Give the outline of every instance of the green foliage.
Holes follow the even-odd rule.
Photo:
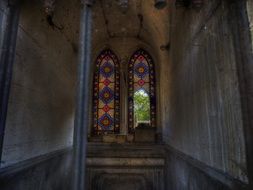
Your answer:
[[[140,91],[135,92],[134,97],[134,112],[136,120],[137,121],[149,121],[150,119],[150,99],[148,94],[143,90],[138,90]]]

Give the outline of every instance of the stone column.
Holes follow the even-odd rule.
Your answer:
[[[3,140],[5,131],[5,127],[7,112],[9,95],[12,76],[12,72],[15,55],[16,41],[18,28],[20,3],[17,3],[21,1],[8,0],[2,0],[0,3],[0,161],[2,156]]]
[[[92,92],[91,87],[92,62],[91,61],[91,37],[92,13],[91,9],[92,1],[90,0],[82,0],[81,14],[80,43],[79,53],[80,59],[79,61],[78,72],[77,98],[76,105],[75,125],[74,140],[74,186],[74,190],[85,190],[85,186],[86,156],[86,151],[87,137],[88,127],[90,126],[89,111],[89,107],[91,92]]]
[[[127,60],[128,59],[124,58],[120,61],[120,76],[121,74],[120,82],[121,86],[120,90],[121,102],[120,104],[121,108],[120,117],[121,121],[120,134],[125,135],[127,135],[128,131],[128,126],[127,122],[128,118],[127,111],[127,98],[125,98],[129,96],[127,96],[128,90],[128,81],[127,83],[128,73],[126,72],[127,70]]]

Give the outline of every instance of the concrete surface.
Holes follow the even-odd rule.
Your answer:
[[[63,26],[63,30],[54,29],[46,22],[42,7],[39,1],[26,1],[22,6],[21,11],[17,43],[16,58],[14,65],[14,70],[9,103],[3,150],[2,167],[4,167],[27,159],[71,146],[73,141],[74,107],[77,59],[78,55],[75,47],[78,42],[79,18],[79,1],[61,1],[58,5],[55,14],[54,22]]]
[[[164,82],[161,87],[162,101],[164,105],[161,109],[164,130],[163,131],[164,141],[171,146],[180,151],[206,164],[222,171],[247,183],[245,143],[239,84],[237,69],[237,57],[232,28],[235,24],[237,18],[232,17],[233,10],[231,2],[216,0],[208,3],[199,11],[188,9],[172,9],[170,60],[162,66],[161,73]]]

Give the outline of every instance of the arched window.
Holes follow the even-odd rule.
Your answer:
[[[120,129],[119,122],[120,124],[120,88],[119,90],[120,80],[119,63],[118,59],[114,53],[110,50],[105,50],[101,52],[96,61],[96,67],[94,75],[93,90],[93,135],[98,135],[114,133],[119,133]]]
[[[129,133],[133,133],[136,126],[139,122],[148,123],[150,126],[155,127],[156,120],[155,116],[156,112],[156,104],[155,81],[155,77],[154,64],[152,59],[150,55],[144,50],[140,49],[133,54],[130,60],[129,65],[129,81],[128,104],[128,119],[129,123],[128,127],[129,129]],[[145,121],[139,121],[143,119],[144,117]]]

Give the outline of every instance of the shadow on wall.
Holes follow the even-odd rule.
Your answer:
[[[42,7],[40,3],[36,1],[25,2],[22,6],[20,18],[15,61],[14,66],[9,103],[6,128],[4,140],[3,159],[2,168],[24,160],[71,146],[73,142],[75,87],[76,85],[76,65],[78,57],[77,53],[73,49],[73,45],[71,42],[78,39],[78,33],[71,30],[79,31],[79,8],[75,2],[61,1],[58,5],[65,7],[68,3],[68,9],[71,9],[71,17],[65,20],[59,19],[59,15],[66,11],[64,8],[58,9],[55,16],[57,20],[70,28],[60,32],[51,29],[46,22],[44,13],[41,11]]]

